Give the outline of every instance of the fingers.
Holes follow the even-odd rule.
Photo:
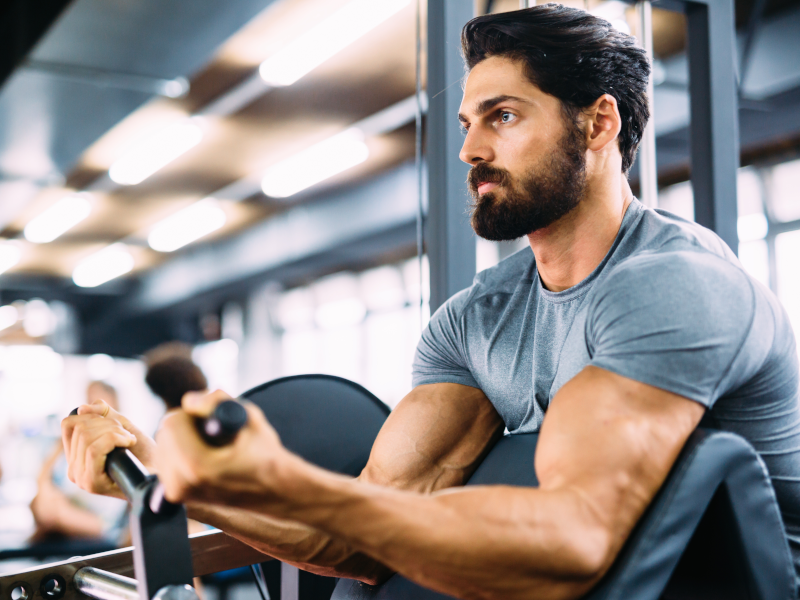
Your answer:
[[[218,403],[229,398],[223,391],[211,394],[197,395],[193,398],[184,395],[184,410],[172,411],[166,415],[157,434],[159,479],[164,486],[166,497],[170,502],[184,502],[188,500],[201,500],[218,504],[227,504],[235,499],[242,500],[242,493],[252,495],[252,490],[258,487],[257,474],[264,464],[283,452],[278,437],[258,407],[248,402],[241,402],[248,414],[248,422],[231,444],[220,447],[208,447],[198,433],[196,427],[196,416],[208,415]],[[194,413],[190,415],[186,408],[187,404]]]
[[[104,401],[99,399],[90,404],[85,404],[78,407],[78,415],[88,415],[92,414],[104,417],[108,415],[111,410],[110,406]]]
[[[165,416],[156,435],[156,440],[158,447],[157,461],[160,481],[164,486],[166,498],[171,502],[181,502],[191,495],[192,490],[201,487],[201,466],[208,451],[195,429],[194,418],[183,411],[172,411]]]
[[[196,392],[187,392],[182,398],[182,409],[189,414],[200,417],[205,417],[211,414],[216,406],[223,401],[233,399],[230,395],[220,389],[210,393]]]
[[[90,412],[69,417],[62,422],[62,436],[68,463],[68,477],[82,488],[90,492],[120,496],[120,492],[105,473],[105,460],[108,453],[116,447],[130,448],[136,444],[137,440],[135,436],[124,428],[118,420],[109,417],[105,418]]]

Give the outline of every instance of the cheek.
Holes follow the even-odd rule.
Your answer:
[[[503,135],[498,138],[498,159],[503,162],[503,167],[516,176],[527,171],[556,149],[560,134],[553,124],[521,126],[510,129]]]

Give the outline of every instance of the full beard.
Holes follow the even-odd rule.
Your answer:
[[[584,195],[586,186],[585,157],[585,143],[578,128],[573,126],[568,128],[554,152],[547,158],[526,172],[519,182],[515,182],[509,172],[481,162],[471,169],[468,181],[471,194],[474,200],[471,206],[471,225],[478,236],[491,241],[502,241],[513,240],[547,227],[572,211],[579,205]],[[502,198],[494,191],[479,195],[476,188],[480,182],[494,182],[498,184],[494,190],[506,192]]]

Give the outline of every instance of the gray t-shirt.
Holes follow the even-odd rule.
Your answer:
[[[728,247],[711,231],[663,211],[648,209],[634,199],[625,214],[618,236],[605,258],[584,281],[558,294],[545,289],[540,282],[533,253],[527,248],[477,275],[472,286],[453,296],[433,316],[418,345],[413,368],[413,385],[448,382],[480,388],[496,408],[510,433],[538,432],[551,399],[563,385],[589,364],[692,399],[710,409],[707,415],[717,428],[737,433],[749,441],[765,461],[777,495],[796,567],[800,575],[800,409],[798,405],[798,363],[795,340],[786,312],[768,289],[748,275]]]

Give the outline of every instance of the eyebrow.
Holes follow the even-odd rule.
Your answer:
[[[487,113],[497,105],[503,102],[509,101],[513,101],[530,104],[530,102],[522,98],[510,95],[502,95],[482,100],[475,105],[474,112],[479,116]],[[459,120],[463,123],[470,122],[463,113],[459,113],[458,116]]]

